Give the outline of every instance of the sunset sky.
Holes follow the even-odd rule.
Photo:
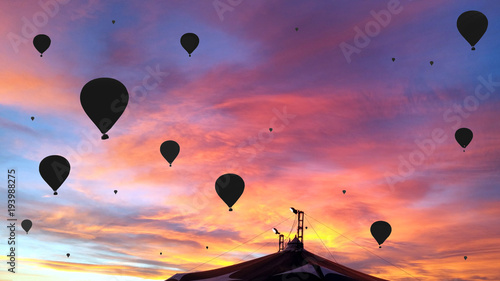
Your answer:
[[[408,1],[199,0],[167,1],[42,0],[38,1],[2,1],[0,12],[0,157],[2,197],[1,281],[119,281],[164,280],[177,273],[218,268],[277,252],[279,239],[271,230],[274,226],[288,237],[296,216],[288,210],[292,206],[305,212],[304,246],[309,251],[362,272],[393,281],[446,281],[497,280],[500,275],[500,4],[495,1]],[[87,81],[107,76],[122,81],[131,96],[126,110],[104,139],[80,105],[80,92]],[[16,169],[16,274],[7,271],[7,169]],[[469,9],[483,12],[490,23],[474,52],[457,29],[457,17]],[[56,195],[39,174],[40,161],[50,155],[61,155],[71,163],[71,172]],[[246,188],[231,212],[215,191],[215,179],[228,172],[241,175]],[[369,231],[372,222],[386,220],[393,229],[381,249]],[[171,168],[160,153],[160,145],[168,139],[180,144],[180,153]],[[179,42],[182,34],[195,32],[201,41],[190,58]],[[465,152],[455,139],[455,130],[469,127],[475,135]],[[41,58],[32,42],[36,34],[47,34],[53,42]],[[31,219],[34,225],[28,234],[19,226],[22,220]]]

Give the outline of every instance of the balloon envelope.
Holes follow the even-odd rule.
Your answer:
[[[23,220],[21,224],[22,228],[27,232],[25,233],[28,233],[32,226],[32,224],[31,220],[27,219],[26,219],[24,220]]]
[[[392,58],[393,63],[395,60],[395,58]]]
[[[53,190],[55,195],[57,195],[57,190],[67,178],[69,174],[70,170],[70,164],[64,157],[57,155],[48,156],[41,161],[39,167],[39,172],[41,176],[45,181]]]
[[[215,188],[217,193],[222,200],[226,203],[229,208],[229,211],[232,211],[232,207],[237,201],[243,193],[245,185],[243,179],[239,176],[235,174],[224,174],[217,179],[215,184]]]
[[[372,224],[372,225],[370,229],[372,235],[378,243],[380,245],[388,238],[392,231],[390,224],[384,221],[377,221]]]
[[[163,156],[171,166],[172,162],[175,160],[179,153],[180,149],[180,147],[177,142],[170,140],[163,142],[160,147],[160,151]]]
[[[464,256],[465,261],[467,258],[467,256]]]
[[[110,137],[106,134],[121,116],[128,104],[129,96],[127,89],[120,81],[112,78],[98,78],[88,82],[82,89],[80,97],[81,104],[85,112],[88,116],[99,129],[103,135],[101,139],[106,139]]]
[[[41,54],[40,56],[42,57],[42,55],[49,47],[51,43],[51,41],[49,37],[47,35],[43,34],[38,34],[40,35],[35,36],[33,40],[33,44],[35,47]]]
[[[31,118],[32,122],[34,119],[33,115]]]
[[[473,134],[471,130],[467,128],[461,128],[457,130],[455,134],[456,141],[464,148],[468,147],[467,146],[471,141],[473,137]]]
[[[117,194],[117,190],[114,190],[114,193]]]
[[[347,193],[346,192],[346,190],[343,190],[343,194]]]
[[[191,55],[191,54],[197,47],[199,43],[199,39],[197,35],[193,33],[187,33],[183,35],[180,40],[182,46],[188,53],[190,57]]]
[[[69,253],[66,254],[68,258],[70,255]]]
[[[480,12],[476,11],[468,11],[463,13],[458,17],[457,22],[457,27],[460,33],[467,41],[471,46],[473,51],[476,48],[474,47],[484,34],[487,29],[488,25],[488,21],[485,15]]]

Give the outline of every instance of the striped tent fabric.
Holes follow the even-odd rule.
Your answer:
[[[362,281],[388,281],[352,269],[318,256],[305,250],[302,243],[295,237],[283,251],[245,262],[217,269],[200,272],[176,274],[165,281],[273,281]]]

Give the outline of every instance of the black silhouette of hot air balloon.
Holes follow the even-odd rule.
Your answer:
[[[104,140],[110,137],[106,134],[120,117],[128,104],[129,96],[127,89],[120,81],[110,78],[98,78],[88,82],[82,89],[80,97],[81,104],[85,112],[102,133],[104,135],[100,138]]]
[[[46,182],[53,190],[55,195],[57,195],[57,190],[67,178],[69,174],[70,170],[70,164],[64,157],[57,155],[46,156],[40,163],[39,166],[39,172],[42,177]]]
[[[434,62],[432,61],[430,61],[430,65],[432,66]]]
[[[199,39],[197,35],[193,33],[187,33],[183,35],[180,40],[182,47],[188,52],[189,56],[190,57],[191,57],[191,53],[196,49],[199,43]]]
[[[114,190],[114,193],[117,194],[117,190]]]
[[[392,58],[393,63],[395,60],[395,58]]]
[[[467,128],[461,128],[456,131],[455,136],[456,140],[464,149],[463,151],[465,152],[465,149],[469,143],[470,143],[473,137],[473,134],[471,130]]]
[[[112,20],[113,25],[115,22],[115,20]]]
[[[42,57],[42,55],[49,47],[51,43],[51,42],[50,38],[46,35],[44,34],[40,34],[36,36],[35,36],[33,40],[33,44],[36,49],[40,52],[40,57]]]
[[[298,31],[298,27],[296,27],[295,30]]]
[[[341,191],[343,192],[344,195],[346,192],[346,190]]]
[[[160,151],[164,158],[169,162],[171,168],[171,166],[173,161],[175,160],[179,153],[180,149],[180,147],[177,142],[170,140],[163,142],[160,147]]]
[[[208,249],[208,246],[206,246],[206,249]]]
[[[271,128],[269,128],[269,131],[272,132],[274,130]]]
[[[390,224],[384,221],[377,221],[372,224],[372,225],[370,229],[372,236],[375,238],[379,245],[380,245],[388,238],[392,231]],[[378,247],[381,248],[381,246]]]
[[[66,254],[69,259],[70,254],[68,253]]]
[[[36,118],[32,116],[31,119],[32,121]]]
[[[162,255],[162,252],[160,252],[160,255]]]
[[[230,211],[232,211],[232,207],[240,197],[244,190],[245,185],[243,179],[239,176],[235,174],[224,174],[217,179],[215,184],[215,188],[217,193],[222,200],[228,205]]]
[[[465,261],[467,258],[467,256],[464,256]]]
[[[32,221],[28,219],[24,219],[21,224],[22,228],[26,231],[27,235],[32,226]]]
[[[463,13],[458,17],[457,22],[457,27],[460,33],[467,41],[471,46],[471,50],[475,50],[475,45],[481,38],[484,34],[487,29],[488,25],[488,21],[486,17],[483,13],[476,11],[468,11]]]

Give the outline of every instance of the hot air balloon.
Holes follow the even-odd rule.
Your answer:
[[[70,254],[68,253],[66,254],[69,259]]]
[[[32,116],[31,119],[32,121],[36,118]]]
[[[190,57],[191,57],[191,53],[196,49],[199,43],[199,39],[197,35],[193,33],[187,33],[183,35],[180,40],[182,47],[188,52],[189,56]]]
[[[471,130],[467,128],[461,128],[456,131],[455,136],[456,141],[464,148],[463,152],[464,151],[465,153],[465,149],[471,141],[473,137],[473,134]]]
[[[395,58],[392,58],[393,63],[395,60]]]
[[[33,44],[36,49],[40,52],[40,57],[42,57],[42,55],[49,47],[51,43],[51,42],[50,38],[46,35],[44,34],[40,34],[36,36],[35,36],[33,40]]]
[[[271,128],[269,128],[269,130],[271,133],[273,129]]]
[[[113,25],[115,22],[115,20],[112,20]]]
[[[384,221],[377,221],[372,224],[372,225],[370,229],[372,236],[375,238],[379,245],[380,245],[388,238],[391,233],[392,229],[389,223],[388,223]],[[381,248],[381,246],[378,247]]]
[[[206,246],[206,249],[208,249],[208,246]]]
[[[160,252],[160,255],[162,255],[162,252]]]
[[[432,66],[434,62],[432,61],[430,61],[430,65]]]
[[[98,78],[88,82],[82,89],[80,97],[81,104],[85,112],[102,133],[104,135],[100,138],[104,140],[110,137],[106,134],[121,116],[128,104],[129,96],[127,89],[120,81],[110,78]]]
[[[28,232],[31,228],[32,227],[32,223],[31,220],[27,219],[26,219],[22,221],[21,225],[22,227],[26,232],[28,235]]]
[[[114,190],[114,193],[117,194],[117,190]]]
[[[222,200],[226,203],[229,208],[229,211],[232,211],[232,207],[240,197],[244,190],[245,185],[243,179],[239,176],[235,174],[224,174],[217,179],[215,184],[215,188],[217,193]]]
[[[467,256],[464,256],[465,261],[467,258]]]
[[[458,17],[457,22],[457,27],[460,33],[467,41],[471,46],[471,50],[475,50],[475,45],[481,38],[484,34],[487,29],[488,25],[488,21],[486,17],[483,13],[476,11],[468,11],[463,13]]]
[[[53,190],[55,195],[57,195],[57,190],[67,178],[69,174],[70,170],[70,164],[64,157],[57,155],[46,156],[40,163],[39,166],[39,172],[42,177],[46,182]]]
[[[344,195],[346,192],[346,190],[341,191],[343,192]]]
[[[175,160],[179,153],[180,149],[180,147],[177,142],[170,140],[163,142],[160,147],[160,151],[163,156],[171,166],[173,161]]]
[[[295,30],[298,31],[298,27],[296,27]]]

